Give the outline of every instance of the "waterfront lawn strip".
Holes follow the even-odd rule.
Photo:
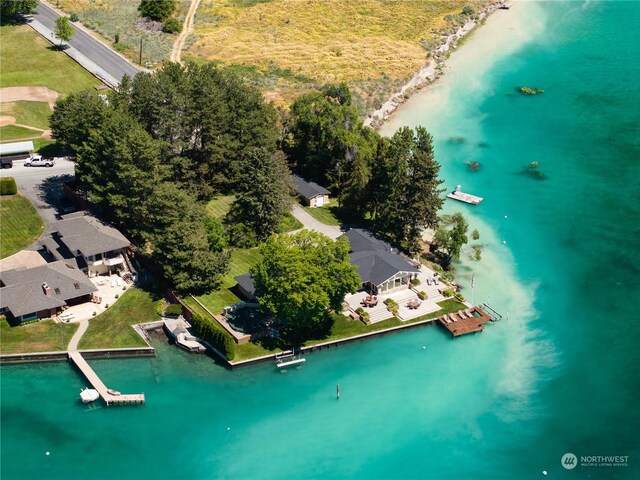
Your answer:
[[[424,320],[436,318],[448,313],[453,313],[466,308],[464,304],[454,299],[449,299],[438,303],[442,308],[439,310],[411,320],[402,321],[395,317],[379,322],[370,325],[366,325],[359,321],[354,320],[341,314],[333,314],[334,323],[330,335],[324,339],[308,341],[304,346],[310,346],[314,344],[332,341],[373,332],[404,325],[416,323]]]
[[[447,299],[437,304],[442,307],[440,310],[404,322],[395,317],[369,325],[365,325],[361,321],[355,320],[338,313],[332,313],[331,315],[334,322],[330,333],[327,337],[320,339],[308,340],[303,346],[307,347],[323,343],[334,341],[400,326],[416,323],[424,320],[436,318],[448,313],[453,313],[468,308],[464,304],[454,299]],[[254,342],[250,342],[246,344],[237,346],[234,362],[255,358],[280,352],[281,348],[267,348],[267,343],[263,341],[258,343]]]
[[[237,249],[232,252],[229,271],[222,279],[220,289],[201,296],[197,297],[199,301],[209,309],[214,314],[221,313],[224,307],[240,301],[240,299],[231,289],[237,284],[233,277],[243,274],[248,273],[251,268],[259,262],[262,258],[257,248],[249,249]]]
[[[0,354],[34,353],[39,352],[65,351],[70,340],[73,335],[78,328],[78,324],[69,324],[57,323],[52,320],[46,320],[13,327],[10,326],[6,319],[2,318],[0,321]]]
[[[1,197],[0,202],[0,258],[4,258],[17,252],[30,245],[39,238],[44,230],[44,223],[35,208],[28,199],[19,194],[13,195],[6,195]]]
[[[150,292],[137,288],[129,288],[116,303],[105,310],[103,305],[96,305],[96,311],[103,310],[104,312],[94,318],[89,321],[89,326],[79,343],[79,350],[111,348],[146,347],[147,345],[131,325],[156,321],[160,320],[155,307],[158,296]]]
[[[22,86],[44,86],[61,93],[65,94],[92,87],[101,83],[78,64],[68,57],[65,53],[53,48],[51,43],[40,36],[27,25],[6,25],[0,27],[0,69],[2,73],[1,87]]]
[[[9,102],[0,104],[0,113],[3,115],[10,115],[16,119],[16,123],[44,130],[49,129],[49,119],[51,115],[51,110],[47,102],[33,101],[17,101],[15,102]]]
[[[321,207],[304,207],[304,210],[320,222],[327,225],[334,226],[340,226],[341,224],[340,219],[339,221],[334,212],[337,207],[333,206],[323,206]]]

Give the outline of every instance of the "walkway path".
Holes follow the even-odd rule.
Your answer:
[[[170,61],[182,64],[181,57],[181,53],[187,38],[193,29],[194,19],[196,13],[200,2],[200,0],[191,0],[191,4],[185,17],[182,30],[178,36],[172,48],[170,55]]]
[[[67,350],[70,352],[77,351],[79,342],[82,337],[88,328],[90,322],[86,319],[79,322],[79,327],[71,339],[68,345]]]
[[[324,224],[316,219],[308,213],[299,205],[295,204],[291,213],[297,219],[303,224],[305,229],[317,231],[333,239],[337,238],[343,233],[339,226],[332,226]],[[291,233],[296,233],[301,230],[298,230]]]

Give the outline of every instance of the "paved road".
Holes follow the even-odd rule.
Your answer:
[[[57,158],[54,167],[25,167],[23,162],[14,162],[14,168],[0,170],[0,177],[10,176],[15,178],[20,192],[31,200],[46,224],[45,233],[51,233],[51,223],[58,220],[58,212],[57,205],[59,200],[63,195],[61,182],[71,180],[74,175],[74,162],[61,158]],[[31,250],[37,250],[39,246],[36,242],[28,248]]]
[[[120,82],[125,73],[132,77],[141,71],[108,47],[81,29],[74,25],[75,34],[68,44],[74,48]],[[32,17],[50,31],[55,31],[55,21],[60,15],[50,7],[41,1]]]

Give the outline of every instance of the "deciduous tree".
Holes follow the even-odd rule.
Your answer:
[[[64,42],[68,42],[73,36],[75,32],[73,27],[68,17],[64,16],[59,16],[61,17],[56,18],[55,25],[55,34],[56,38],[60,39],[60,48]]]
[[[251,270],[254,279],[261,306],[267,313],[286,322],[285,334],[288,340],[296,345],[311,337],[327,334],[331,324],[328,315],[328,309],[340,310],[345,294],[355,292],[361,282],[349,260],[349,243],[343,238],[335,242],[320,233],[304,230],[294,235],[277,235],[270,237],[260,249],[264,259]]]
[[[449,217],[445,218],[445,222],[437,228],[434,238],[434,242],[439,250],[443,255],[443,262],[445,267],[449,266],[452,260],[460,258],[461,249],[468,241],[467,234],[468,228],[468,224],[462,213],[458,212]]]

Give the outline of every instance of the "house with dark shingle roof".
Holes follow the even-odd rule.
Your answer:
[[[407,288],[412,278],[417,277],[420,269],[403,256],[398,254],[388,243],[378,239],[368,232],[361,229],[350,229],[344,235],[349,241],[351,247],[350,260],[351,264],[356,267],[357,272],[361,279],[364,289],[373,294],[383,294],[401,288]]]
[[[31,268],[23,268],[4,271],[0,272],[0,313],[6,314],[20,322],[49,317],[55,314],[63,307],[91,301],[91,294],[98,290],[88,278],[72,262],[62,261],[56,261],[47,264]]]
[[[314,182],[307,181],[296,175],[292,175],[293,184],[295,190],[303,201],[305,206],[309,206],[314,207],[323,205],[329,203],[330,199],[330,191]]]
[[[124,268],[126,249],[132,244],[121,232],[97,219],[83,212],[64,216],[63,219],[52,224],[53,233],[49,236],[43,238],[40,242],[48,253],[56,260],[74,261],[79,269],[91,276],[109,274]]]

